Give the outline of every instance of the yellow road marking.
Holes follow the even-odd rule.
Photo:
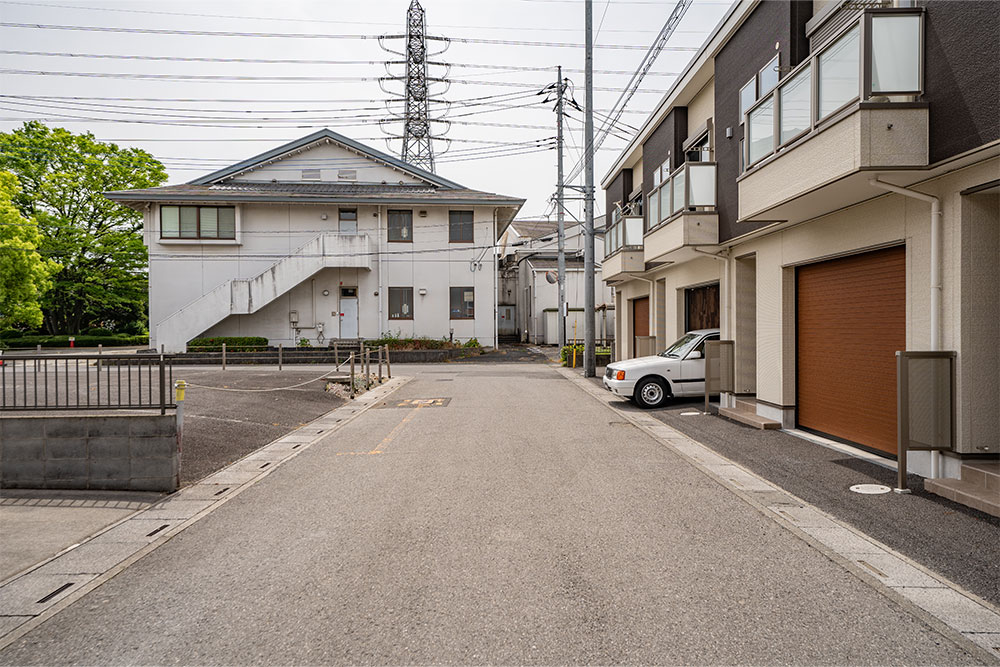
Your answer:
[[[372,450],[369,454],[378,454],[382,453],[382,448],[391,442],[406,424],[413,419],[415,415],[425,404],[418,404],[410,411],[407,414],[402,420],[382,441],[376,448]]]

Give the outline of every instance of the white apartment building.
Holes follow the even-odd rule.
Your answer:
[[[323,346],[333,339],[377,338],[389,332],[404,337],[450,338],[461,343],[475,337],[484,346],[496,345],[497,270],[494,250],[497,239],[523,204],[522,199],[472,190],[325,129],[182,185],[105,193],[110,199],[144,212],[144,241],[149,250],[149,322],[151,346],[171,352],[184,351],[190,339],[209,336],[264,336],[273,344],[295,345],[302,339]]]

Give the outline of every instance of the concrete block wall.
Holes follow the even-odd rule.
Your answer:
[[[88,489],[174,492],[178,488],[180,452],[175,415],[73,416],[0,417],[0,488]]]

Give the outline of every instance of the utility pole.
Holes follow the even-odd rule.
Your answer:
[[[565,281],[566,275],[565,250],[564,199],[563,146],[563,101],[565,88],[560,64],[557,75],[557,104],[556,108],[557,118],[557,204],[558,250],[557,272],[558,290],[558,336],[560,347],[565,347],[567,343],[566,328],[566,319],[567,311]]]
[[[585,59],[586,110],[585,117],[585,182],[584,279],[585,283],[584,326],[584,377],[594,377],[596,373],[595,324],[595,290],[594,285],[595,263],[594,224],[594,136],[593,110],[594,106],[593,87],[593,0],[585,0],[585,9],[586,52]]]

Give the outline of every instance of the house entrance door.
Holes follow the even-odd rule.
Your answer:
[[[346,339],[355,338],[359,338],[359,326],[358,322],[359,310],[357,294],[357,288],[353,287],[347,288],[341,288],[340,309],[340,337]]]

